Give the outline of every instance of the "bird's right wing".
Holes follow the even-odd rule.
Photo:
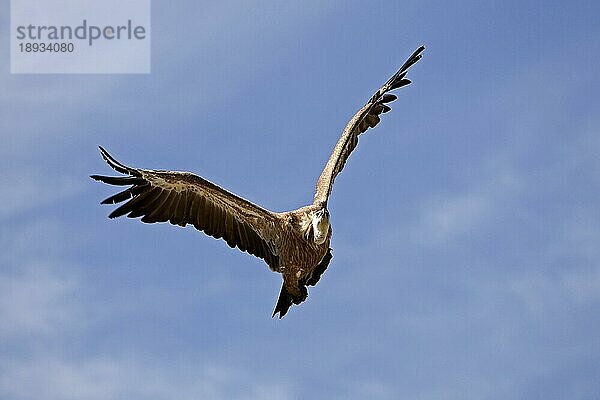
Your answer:
[[[326,203],[330,195],[335,178],[342,170],[350,154],[356,147],[358,143],[358,136],[366,131],[367,129],[375,127],[380,121],[380,115],[391,110],[387,103],[394,101],[397,97],[389,92],[407,85],[412,82],[405,77],[409,68],[421,59],[421,54],[425,48],[421,46],[410,56],[400,68],[370,99],[352,118],[348,123],[336,145],[329,159],[316,184],[316,192],[314,196],[314,204],[322,204]]]
[[[100,146],[101,155],[112,168],[126,176],[115,177],[92,175],[91,178],[109,184],[130,187],[102,201],[102,204],[113,204],[125,202],[108,216],[114,218],[125,215],[131,218],[141,217],[142,222],[149,223],[169,221],[171,224],[183,226],[190,223],[197,229],[215,238],[223,238],[231,248],[235,247],[265,260],[271,269],[276,269],[279,261],[276,246],[278,235],[277,215],[242,198],[196,175],[186,172],[147,170],[128,167],[115,160]]]

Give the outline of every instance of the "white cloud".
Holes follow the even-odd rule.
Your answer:
[[[412,224],[406,227],[401,227],[399,234],[403,236],[407,235],[415,242],[436,246],[450,240],[461,238],[465,235],[474,235],[504,214],[513,206],[513,202],[523,187],[522,178],[506,165],[492,162],[492,166],[487,168],[489,175],[462,192],[454,193],[439,193],[423,201]]]
[[[372,399],[398,399],[397,392],[390,384],[374,380],[366,380],[364,381],[352,382],[351,387],[352,389],[351,398]]]
[[[563,282],[566,289],[570,292],[571,298],[579,302],[583,302],[600,301],[600,268],[597,268],[591,271],[580,271],[572,272],[563,277]]]
[[[550,317],[557,314],[562,315],[582,305],[596,303],[600,300],[600,269],[596,268],[590,271],[570,270],[561,271],[557,276],[541,273],[530,273],[517,276],[505,283],[506,293],[511,294],[523,305],[529,316],[540,318]]]
[[[40,265],[34,265],[14,273],[4,272],[0,273],[0,315],[2,315],[2,322],[0,326],[0,337],[21,337],[28,334],[53,334],[61,331],[67,327],[73,327],[77,318],[77,308],[72,302],[70,297],[77,285],[73,278],[61,277]]]
[[[27,360],[5,360],[0,365],[4,372],[0,378],[0,396],[17,400],[39,399],[50,400],[84,399],[88,400],[135,399],[158,399],[265,400],[284,400],[292,398],[291,386],[281,382],[280,377],[264,377],[236,369],[214,365],[200,365],[180,364],[169,369],[165,362],[131,358],[101,357],[75,361],[46,356]]]
[[[532,268],[516,277],[511,284],[511,288],[523,302],[529,311],[535,314],[554,313],[561,307],[574,307],[600,300],[600,251],[597,244],[600,243],[600,225],[596,210],[574,204],[567,214],[559,216],[558,226],[551,240],[540,246],[540,250],[536,253],[538,268]]]
[[[124,75],[30,75],[0,74],[0,130],[5,146],[0,146],[0,156],[5,159],[29,159],[31,154],[59,147],[64,143],[56,138],[63,138],[89,116],[98,114],[99,110],[112,115],[119,113],[123,120],[129,119],[131,109],[139,110],[139,92],[143,91],[161,99],[155,106],[162,110],[169,109],[191,119],[204,107],[221,107],[252,81],[252,77],[269,70],[288,48],[281,43],[287,40],[295,43],[294,34],[299,30],[304,30],[334,7],[332,2],[312,2],[300,5],[275,5],[269,2],[262,4],[234,1],[199,7],[191,7],[187,4],[181,4],[177,7],[154,7],[153,11],[160,13],[160,18],[153,18],[152,34],[152,58],[155,77]],[[0,47],[4,54],[9,54],[9,44],[6,40]],[[93,134],[93,128],[76,133],[81,136]],[[8,25],[0,29],[6,38],[8,34]],[[122,133],[105,132],[106,137]],[[6,70],[9,60],[5,58]]]
[[[9,218],[34,208],[47,205],[71,196],[82,190],[84,182],[75,180],[68,177],[56,177],[56,179],[50,180],[46,179],[40,174],[27,169],[9,168],[4,176],[4,181],[2,186],[0,186],[0,196],[3,200],[0,204],[0,220],[4,218]]]
[[[195,363],[188,360],[174,364],[172,360],[152,359],[152,351],[138,354],[98,354],[94,346],[85,348],[85,352],[71,351],[67,338],[90,340],[94,337],[99,313],[107,324],[114,318],[122,316],[124,311],[118,300],[100,305],[91,303],[81,296],[88,283],[77,278],[77,273],[68,263],[64,253],[74,244],[61,241],[63,226],[55,220],[40,220],[20,226],[10,232],[4,228],[0,233],[10,249],[0,259],[4,266],[0,273],[0,343],[5,356],[0,359],[0,397],[15,400],[40,399],[49,400],[90,399],[181,399],[284,400],[293,398],[293,386],[283,378],[225,365],[217,361],[204,360],[199,353]],[[136,306],[146,309],[152,301],[140,301]]]
[[[35,220],[21,219],[18,224],[3,224],[0,230],[0,239],[5,247],[0,255],[0,313],[2,320],[0,327],[0,339],[25,337],[29,335],[55,335],[77,325],[79,308],[73,301],[73,296],[80,288],[80,284],[75,274],[71,271],[65,258],[65,252],[77,243],[72,240],[65,240],[65,229],[61,222],[51,218],[41,218]]]
[[[427,241],[430,240],[438,243],[448,239],[453,236],[463,234],[471,231],[486,220],[490,215],[492,204],[492,200],[487,193],[475,190],[469,193],[460,194],[452,197],[430,199],[421,211],[421,224],[415,228],[414,234]]]

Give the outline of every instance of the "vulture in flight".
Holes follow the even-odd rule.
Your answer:
[[[283,282],[273,315],[284,316],[292,304],[301,304],[308,296],[307,286],[315,286],[332,259],[330,244],[332,232],[327,204],[335,178],[342,170],[350,154],[357,145],[359,135],[379,124],[381,114],[391,111],[388,104],[398,98],[389,92],[412,83],[405,77],[410,67],[420,60],[424,47],[420,46],[401,67],[368,101],[350,120],[337,143],[317,182],[313,203],[292,211],[282,212],[273,212],[240,197],[197,175],[187,172],[142,169],[125,166],[113,158],[104,148],[100,147],[100,153],[108,165],[124,176],[113,176],[91,175],[93,179],[112,185],[130,187],[100,202],[104,204],[124,203],[110,213],[109,219],[126,215],[130,218],[140,218],[144,223],[167,222],[176,225],[185,226],[190,223],[197,229],[217,239],[223,238],[230,247],[236,247],[264,260],[271,270],[282,274]]]

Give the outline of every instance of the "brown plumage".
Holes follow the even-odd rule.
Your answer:
[[[189,224],[215,238],[225,240],[230,247],[236,247],[264,260],[270,269],[283,274],[283,283],[273,316],[279,313],[279,319],[285,315],[292,304],[299,304],[306,299],[308,292],[306,286],[315,286],[332,259],[330,241],[332,232],[327,207],[327,203],[335,178],[341,171],[350,154],[357,145],[359,135],[379,123],[381,114],[390,111],[389,103],[397,98],[388,92],[411,83],[405,76],[409,68],[419,60],[424,47],[419,47],[407,60],[394,76],[389,79],[352,118],[345,128],[317,182],[313,204],[291,211],[278,213],[269,211],[238,196],[196,175],[186,172],[138,169],[123,165],[110,156],[106,150],[100,147],[101,155],[112,168],[126,176],[115,177],[92,175],[93,179],[113,185],[130,187],[102,201],[102,205],[123,203],[108,216],[114,218],[126,215],[131,218],[140,218],[144,223],[167,222],[182,226]]]

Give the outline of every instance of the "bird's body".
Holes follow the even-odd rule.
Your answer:
[[[349,122],[317,182],[313,204],[291,211],[278,213],[269,211],[222,188],[196,175],[186,172],[150,170],[127,167],[114,159],[100,146],[102,156],[112,168],[127,176],[113,177],[93,175],[92,178],[109,184],[131,187],[104,200],[103,204],[126,202],[111,213],[110,218],[126,215],[131,218],[141,217],[142,223],[167,222],[182,226],[189,224],[211,236],[224,239],[228,245],[264,259],[271,270],[283,274],[283,283],[273,316],[278,313],[280,318],[285,315],[292,304],[299,304],[306,299],[308,292],[306,286],[315,286],[332,259],[330,244],[332,232],[327,204],[335,177],[340,173],[348,157],[357,144],[359,135],[379,122],[379,115],[391,109],[385,104],[397,98],[386,93],[411,83],[404,77],[409,67],[420,59],[424,47],[419,47],[394,76],[383,85]]]
[[[320,275],[327,267],[331,258],[330,247],[329,248],[332,231],[328,219],[324,225],[315,221],[315,215],[321,211],[318,206],[310,205],[293,211],[282,213],[278,215],[281,232],[279,239],[280,246],[283,251],[280,255],[280,266],[275,270],[283,275],[284,282],[278,303],[282,308],[291,301],[297,305],[308,296],[306,285],[315,284],[319,279]],[[322,239],[314,240],[319,232]],[[319,230],[314,229],[322,225]],[[304,245],[297,246],[298,242]],[[276,306],[275,313],[279,311]]]

